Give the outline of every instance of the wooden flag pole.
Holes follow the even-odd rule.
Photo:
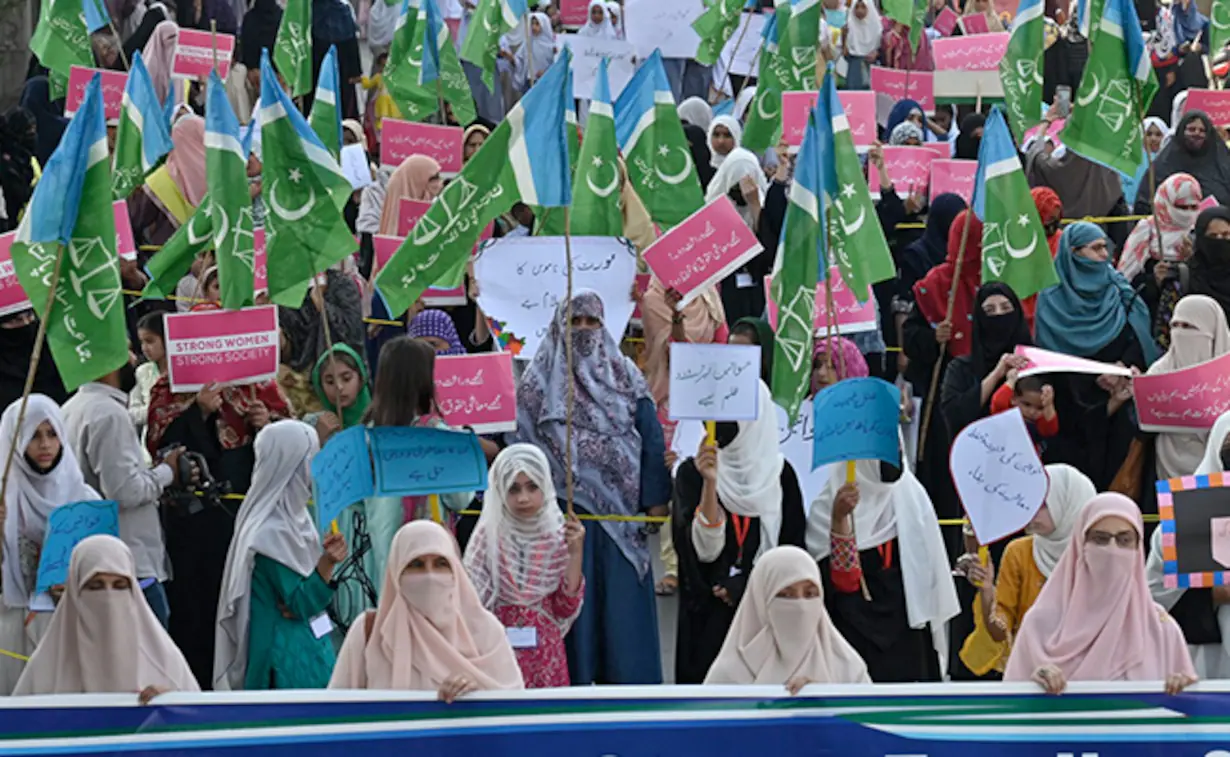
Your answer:
[[[750,15],[744,14],[740,11],[740,19],[746,21],[737,38],[735,44],[727,61],[725,69],[727,80],[730,81],[731,71],[731,67],[750,25]],[[748,77],[750,79],[750,72],[749,75],[744,77],[744,85]],[[720,50],[717,55],[720,59]],[[757,55],[760,53],[758,49]],[[741,84],[740,90],[743,88]]]
[[[218,71],[218,60],[217,37],[217,25],[216,20],[211,19],[210,26],[212,61],[214,73]]]
[[[574,498],[573,421],[575,398],[574,354],[573,339],[573,265],[570,235],[570,205],[563,208],[564,216],[564,231],[567,277],[565,338],[568,385],[566,409],[566,447],[565,454],[566,508],[568,517],[575,517]]]
[[[0,530],[6,517],[7,487],[15,455],[21,435],[21,428],[25,418],[29,397],[31,393],[46,336],[48,324],[55,301],[55,294],[58,287],[65,248],[64,243],[57,243],[57,250],[46,303],[40,316],[35,343],[28,365],[27,374],[19,407],[17,420],[0,481]]]
[[[758,66],[762,52],[763,52],[765,43],[763,38],[752,60],[750,70],[758,71]],[[733,100],[737,102],[739,96],[747,85],[752,76],[749,70],[749,74],[744,76],[737,91],[734,94]],[[728,69],[727,75],[729,79],[730,73]]]

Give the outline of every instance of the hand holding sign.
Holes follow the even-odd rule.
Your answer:
[[[324,533],[345,508],[374,494],[375,488],[365,426],[357,426],[333,435],[312,461],[311,470],[314,487],[318,531]]]
[[[1030,522],[1044,502],[1048,491],[1048,479],[1019,409],[1014,409],[971,423],[959,433],[951,449],[950,468],[955,487],[980,544],[985,545],[1017,532]]]
[[[90,536],[104,534],[119,537],[118,506],[115,501],[102,500],[64,504],[54,509],[49,516],[44,541],[40,555],[35,590],[40,593],[46,591],[52,586],[64,584],[67,579],[72,550],[79,542]]]
[[[755,345],[734,345],[673,343],[670,352],[670,416],[671,420],[739,421],[755,420],[759,415],[761,348]]]

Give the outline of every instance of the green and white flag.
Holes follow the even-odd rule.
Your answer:
[[[403,0],[391,42],[388,59],[383,76],[383,81],[404,119],[411,121],[422,121],[438,110],[438,101],[435,91],[428,92],[418,85],[418,72],[421,64],[413,59],[416,48],[421,56],[421,31],[418,31],[419,0]]]
[[[566,232],[563,208],[554,208],[532,207],[536,218],[533,230],[533,236],[563,236]],[[575,106],[575,100],[568,100],[565,116],[565,127],[567,138],[569,161],[569,176],[575,176],[580,150],[579,131]],[[573,88],[573,75],[571,69],[567,73],[567,85],[570,92]]]
[[[808,91],[817,89],[816,72],[817,54],[820,44],[819,33],[823,10],[820,0],[801,0],[792,7],[789,22],[783,31],[779,26],[778,53],[775,59],[778,81],[783,91]]]
[[[11,257],[19,282],[40,315],[51,299],[50,311],[46,313],[47,342],[67,392],[125,365],[129,356],[111,196],[110,164],[100,76],[96,74],[88,86],[82,105],[70,123],[44,171],[13,239]],[[59,275],[52,298],[52,284],[58,261]]]
[[[142,297],[149,299],[166,299],[175,295],[179,281],[189,271],[196,255],[213,248],[212,221],[210,217],[212,204],[208,193],[187,221],[181,225],[156,254],[149,259],[146,270],[151,278],[142,292]]]
[[[607,59],[603,58],[599,63],[584,144],[582,144],[574,180],[574,189],[570,232],[577,235],[600,236],[623,236],[623,219],[620,207],[620,177],[613,108],[610,95],[607,67]]]
[[[819,0],[801,0],[792,6],[788,0],[782,0],[776,4],[773,22],[765,26],[765,37],[756,96],[750,106],[742,145],[748,149],[759,153],[776,145],[781,136],[781,111],[782,93],[786,91],[807,91],[817,89],[816,75],[816,57],[819,44],[819,27],[823,8]]]
[[[41,5],[40,17],[30,42],[30,49],[37,57],[40,63],[49,69],[50,99],[54,101],[65,97],[70,70],[73,65],[89,68],[95,65],[93,50],[81,0],[48,0]]]
[[[143,183],[148,175],[157,167],[173,147],[168,125],[162,115],[162,109],[140,52],[136,51],[134,56],[122,100],[113,160],[112,179],[113,200],[124,199]],[[144,116],[151,113],[149,120]]]
[[[263,170],[262,197],[267,209],[265,224],[269,297],[274,303],[288,307],[299,307],[313,278],[353,252],[358,247],[344,220],[336,196],[329,201],[331,190],[321,177],[331,175],[326,166],[332,159],[278,83],[266,52],[262,57],[262,79],[260,115]],[[343,175],[346,187],[343,205],[352,190]]]
[[[342,120],[338,104],[339,86],[339,76],[336,46],[331,46],[322,63],[314,99],[308,121],[312,129],[335,160],[339,158],[342,145]]]
[[[501,36],[514,30],[522,24],[528,10],[526,0],[480,0],[469,23],[467,35],[462,45],[460,57],[481,69],[483,81],[489,90],[494,90],[493,78],[498,56]]]
[[[1114,169],[1127,176],[1134,176],[1143,159],[1142,146],[1141,114],[1147,113],[1158,86],[1132,0],[1107,0],[1102,16],[1097,21],[1092,38],[1092,48],[1072,109],[1063,132],[1063,140],[1067,148],[1088,159]]]
[[[477,117],[473,97],[447,26],[443,21],[435,0],[421,0],[413,32],[414,43],[406,60],[393,71],[387,71],[384,81],[400,107],[402,98],[407,102],[410,120],[419,120],[438,110],[441,99],[449,104],[458,123],[470,123]]]
[[[847,286],[859,298],[865,297],[871,285],[896,277],[896,269],[873,203],[850,132],[849,123],[837,94],[831,65],[819,97],[828,99],[829,125],[820,125],[821,130],[831,128],[831,151],[823,151],[821,157],[822,165],[831,165],[831,175],[826,175],[823,182],[830,204],[826,219],[829,230],[830,259],[837,265]]]
[[[1043,0],[1020,0],[1006,51],[999,64],[999,71],[1009,123],[1018,140],[1023,139],[1024,132],[1040,121],[1042,105],[1044,34]]]
[[[652,220],[664,227],[673,227],[703,206],[703,194],[662,61],[660,50],[655,50],[629,81],[615,104],[616,135],[627,166],[629,180],[646,206]]]
[[[1002,112],[999,107],[995,107],[986,122],[979,150],[977,173],[975,177],[972,204],[976,216],[983,222],[982,251],[982,282],[1000,281],[1008,285],[1022,300],[1058,282],[1047,238]]]
[[[705,11],[690,25],[701,39],[694,59],[703,65],[710,66],[717,62],[726,44],[737,28],[745,5],[744,0],[709,0]]]
[[[312,23],[312,0],[287,0],[275,41],[273,59],[289,87],[292,97],[299,97],[311,91],[312,85],[312,39],[311,35]]]
[[[216,252],[222,308],[235,310],[252,305],[254,300],[254,246],[253,215],[246,172],[247,160],[239,139],[239,125],[217,72],[212,71],[208,80],[205,136],[207,185],[211,202],[212,242]]]
[[[1212,0],[1209,21],[1209,34],[1210,38],[1209,47],[1209,53],[1210,57],[1216,56],[1230,41],[1230,0]]]
[[[749,106],[741,146],[759,154],[775,146],[781,138],[781,116],[782,90],[779,76],[780,58],[778,44],[778,29],[787,25],[792,9],[787,1],[777,6],[762,31],[762,45],[756,94]]]
[[[917,51],[926,25],[925,20],[928,7],[927,0],[883,0],[883,14],[889,18],[908,27],[909,31],[910,48],[913,53]]]
[[[813,349],[816,287],[821,274],[820,261],[826,254],[824,233],[825,199],[821,183],[824,170],[820,158],[827,146],[822,143],[826,135],[819,125],[829,120],[826,111],[818,106],[809,113],[808,124],[795,165],[794,179],[790,186],[781,242],[774,266],[771,297],[779,306],[773,351],[772,392],[774,402],[786,410],[789,421],[793,424],[810,385]]]

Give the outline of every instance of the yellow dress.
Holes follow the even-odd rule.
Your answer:
[[[982,596],[980,592],[974,601],[975,630],[966,638],[960,653],[961,659],[972,672],[980,676],[993,671],[1002,672],[1006,667],[1013,639],[1027,610],[1034,604],[1046,580],[1036,565],[1032,552],[1033,536],[1025,536],[1014,540],[1006,547],[1001,560],[995,588],[995,614],[1009,631],[1006,641],[998,642],[992,638],[983,621]]]

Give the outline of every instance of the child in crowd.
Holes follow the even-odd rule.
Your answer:
[[[164,337],[164,312],[153,312],[145,315],[138,321],[137,332],[141,350],[147,361],[136,368],[136,385],[129,395],[129,409],[130,417],[141,438],[143,450],[149,463],[148,451],[144,449],[145,435],[151,391],[160,376],[167,372],[167,364]]]
[[[1030,434],[1040,455],[1045,449],[1047,439],[1054,437],[1059,433],[1059,422],[1054,405],[1054,391],[1052,386],[1044,383],[1038,376],[1018,378],[1016,370],[1011,370],[1008,374],[1006,381],[992,396],[991,407],[992,414],[997,414],[1015,407],[1020,409]]]
[[[383,81],[383,74],[388,58],[388,53],[382,53],[374,58],[370,77],[363,77],[361,83],[367,94],[367,102],[364,112],[364,128],[366,132],[369,153],[374,154],[377,150],[384,117],[400,118],[400,112]]]
[[[322,447],[333,434],[359,423],[371,401],[367,370],[364,362],[352,348],[343,344],[336,344],[319,358],[312,372],[311,381],[317,397],[324,406],[325,410],[304,416],[304,421],[315,427]]]

